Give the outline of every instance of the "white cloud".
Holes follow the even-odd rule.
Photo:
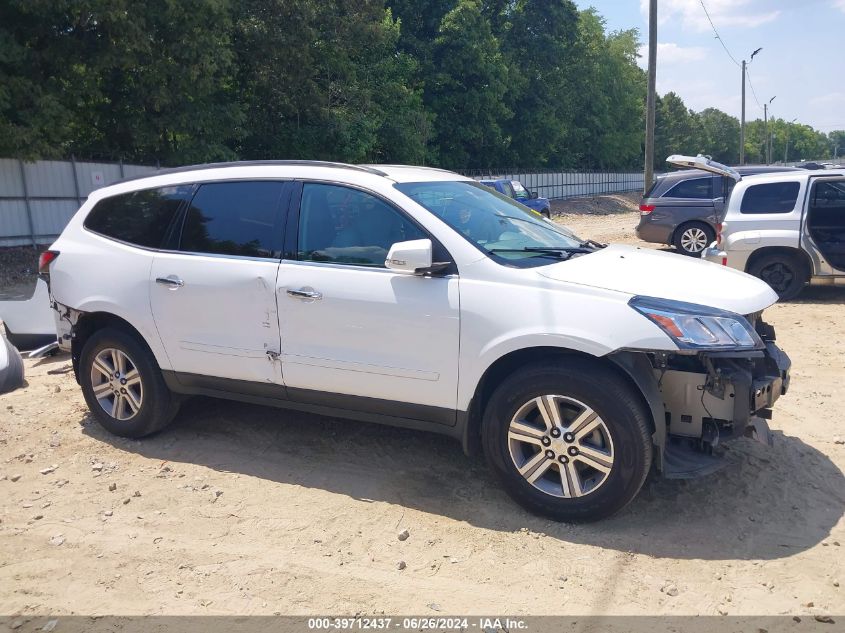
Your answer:
[[[707,56],[707,49],[700,47],[684,47],[672,42],[658,43],[657,47],[658,67],[670,64],[681,64],[689,62],[705,60]],[[639,50],[639,59],[641,67],[646,68],[648,63],[648,49],[647,45],[642,45]]]
[[[845,92],[835,92],[820,96],[810,99],[810,104],[815,105],[821,105],[823,106],[836,104],[841,106],[845,101]]]
[[[831,6],[845,13],[845,0],[834,0]]]
[[[774,21],[779,17],[781,10],[764,11],[751,0],[704,0],[707,10],[717,29],[734,27],[751,28]],[[674,24],[679,22],[684,29],[700,32],[711,30],[711,26],[699,0],[661,0],[658,6],[658,25],[670,23]],[[647,17],[649,0],[640,0],[641,12]],[[834,0],[837,6],[845,5],[845,0]]]

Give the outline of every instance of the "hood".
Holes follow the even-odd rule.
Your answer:
[[[605,289],[635,295],[648,296],[709,306],[745,315],[759,311],[777,302],[777,295],[765,282],[739,271],[713,263],[676,254],[627,245],[611,245],[592,254],[575,257],[571,260],[535,269],[540,275],[559,281]]]

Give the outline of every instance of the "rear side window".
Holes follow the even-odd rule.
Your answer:
[[[795,207],[801,183],[795,182],[779,182],[775,183],[762,184],[749,186],[745,192],[741,205],[740,211],[744,214],[765,214],[790,213]]]
[[[194,197],[187,212],[181,238],[180,250],[188,252],[257,257],[274,257],[274,251],[280,250],[281,234],[279,205],[285,183],[270,181],[203,183]]]
[[[165,235],[175,220],[179,206],[189,198],[192,187],[188,185],[143,190],[114,196],[102,200],[96,204],[84,221],[84,226],[91,231],[132,244],[150,248],[160,248]]]
[[[694,179],[684,180],[678,183],[662,196],[666,197],[688,199],[713,199],[712,177],[704,177]]]

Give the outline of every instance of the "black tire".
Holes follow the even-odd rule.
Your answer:
[[[121,437],[138,438],[157,432],[166,426],[173,418],[178,410],[179,403],[167,387],[158,364],[148,347],[131,334],[118,329],[104,328],[93,333],[86,342],[80,355],[79,376],[83,394],[90,411],[99,424],[112,433]],[[139,409],[128,419],[120,420],[108,413],[95,395],[92,375],[93,365],[99,353],[108,349],[117,350],[125,354],[140,376],[142,391]],[[115,379],[114,388],[120,389],[120,382]],[[115,398],[110,392],[105,395],[114,402]]]
[[[809,271],[806,264],[798,256],[785,253],[775,253],[764,255],[754,260],[748,268],[748,273],[765,281],[778,295],[781,300],[789,300],[796,297],[802,290],[809,279]]]
[[[704,222],[688,222],[678,227],[675,231],[673,238],[673,246],[682,254],[693,257],[700,257],[703,250],[713,242],[715,238],[715,230]],[[690,248],[690,244],[696,244],[695,248]],[[703,234],[703,242],[700,240]]]
[[[557,521],[576,522],[594,521],[611,515],[626,506],[637,494],[650,471],[653,451],[651,439],[650,416],[638,394],[615,372],[596,361],[568,357],[522,368],[507,378],[496,388],[485,409],[482,424],[482,444],[488,462],[511,497],[529,511]],[[603,421],[612,441],[612,466],[601,483],[583,496],[558,497],[539,489],[521,475],[511,454],[508,436],[511,419],[533,399],[552,394],[571,398],[590,407]],[[547,479],[542,485],[549,485],[562,479],[563,467],[551,459],[548,468],[540,479]],[[563,460],[565,452],[558,452],[557,460]]]
[[[541,215],[546,218],[549,219],[551,218],[550,209],[544,209],[542,210],[541,211]]]

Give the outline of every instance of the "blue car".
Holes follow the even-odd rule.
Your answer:
[[[528,191],[519,181],[503,179],[495,180],[480,180],[481,184],[489,187],[513,199],[546,217],[550,219],[550,201],[546,198],[540,197],[534,192]]]

